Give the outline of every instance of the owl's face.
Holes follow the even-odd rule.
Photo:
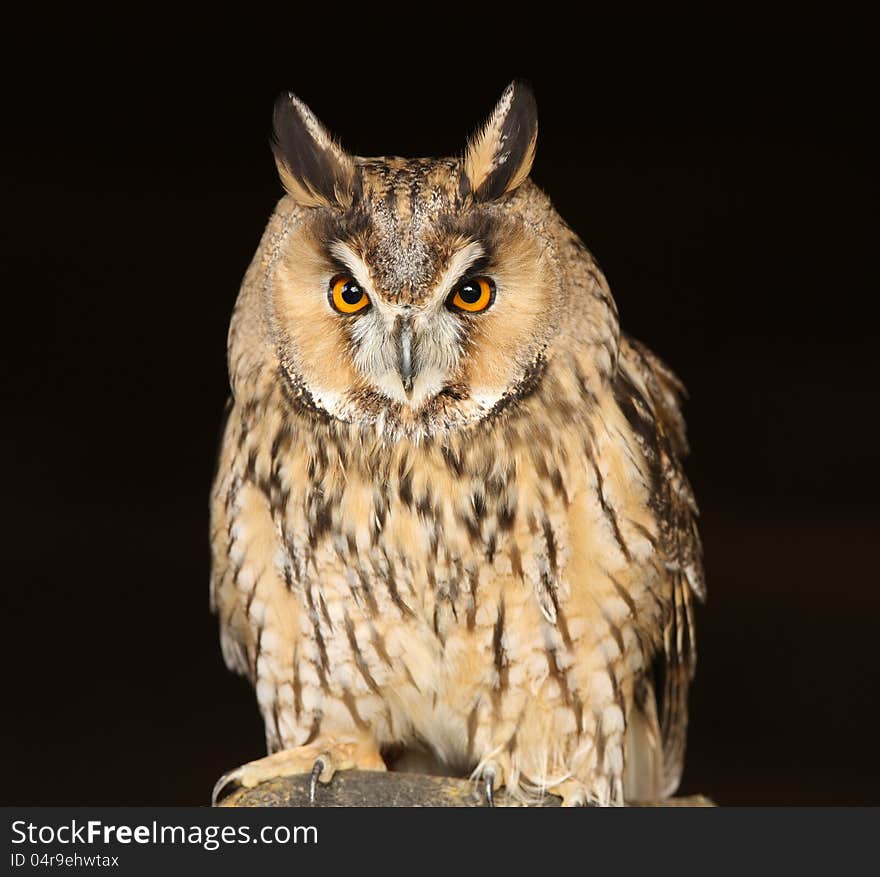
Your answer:
[[[333,143],[303,103],[286,95],[276,106],[276,157],[283,182],[297,206],[283,240],[271,284],[271,317],[278,356],[285,375],[309,396],[312,404],[345,423],[378,424],[385,430],[423,433],[463,425],[487,416],[534,384],[558,309],[560,282],[538,223],[524,220],[522,202],[544,198],[526,180],[534,151],[536,120],[533,98],[522,86],[511,86],[463,159],[352,159]]]

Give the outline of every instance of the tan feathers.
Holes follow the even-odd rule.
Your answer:
[[[382,752],[425,748],[449,771],[491,778],[525,802],[553,789],[568,803],[619,804],[637,795],[671,794],[681,772],[687,719],[686,696],[695,657],[693,602],[704,591],[696,510],[680,461],[686,449],[677,380],[651,352],[621,335],[610,290],[595,261],[528,176],[535,149],[537,119],[531,92],[518,83],[508,89],[462,159],[351,159],[299,100],[285,95],[276,108],[276,156],[288,196],[281,200],[244,281],[230,330],[229,365],[234,395],[212,498],[213,593],[226,662],[252,679],[274,759],[243,769],[242,781],[277,770],[305,769],[318,752],[343,765],[380,766]],[[327,293],[343,275],[370,304],[351,316],[334,309]],[[469,314],[449,304],[477,280],[494,289],[490,307]]]

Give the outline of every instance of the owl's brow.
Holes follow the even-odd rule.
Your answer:
[[[485,261],[486,252],[480,241],[472,241],[451,255],[445,269],[434,286],[433,299],[444,299],[458,280],[471,268],[477,264]],[[328,248],[330,254],[349,270],[360,285],[369,291],[373,288],[369,266],[346,242],[338,240],[331,243]]]
[[[434,298],[444,299],[458,280],[471,268],[485,256],[485,251],[480,241],[472,241],[451,256],[446,267],[434,287]]]
[[[338,240],[331,243],[328,248],[331,255],[344,265],[352,274],[354,278],[364,289],[372,290],[371,273],[367,264],[345,241]]]

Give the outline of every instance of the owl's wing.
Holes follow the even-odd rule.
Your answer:
[[[693,612],[694,597],[705,599],[705,585],[701,544],[697,527],[698,509],[682,464],[688,450],[684,421],[680,409],[684,387],[672,371],[644,346],[626,337],[621,344],[620,368],[615,380],[615,396],[638,440],[651,471],[651,507],[658,523],[659,535],[658,547],[668,572],[665,597],[666,612],[663,621],[663,650],[656,667],[654,684],[660,696],[659,719],[663,752],[663,795],[671,794],[678,787],[683,767],[687,722],[687,696],[696,661],[696,645]]]
[[[229,669],[249,678],[253,677],[253,665],[249,656],[253,649],[253,634],[247,622],[246,613],[242,612],[236,582],[241,571],[240,561],[235,560],[234,531],[234,510],[239,501],[241,479],[240,466],[236,452],[239,445],[240,428],[238,420],[233,416],[234,406],[231,397],[225,407],[218,455],[211,497],[211,556],[210,603],[212,612],[218,616],[223,657]]]

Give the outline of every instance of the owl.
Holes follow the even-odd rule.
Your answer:
[[[284,94],[275,105],[273,150],[285,195],[278,204],[242,284],[227,337],[231,395],[211,501],[212,601],[226,664],[253,682],[270,753],[221,777],[213,799],[277,776],[308,775],[313,798],[338,770],[397,767],[471,777],[489,806],[500,788],[526,805],[552,792],[567,805],[615,805],[673,794],[682,773],[689,687],[695,667],[694,602],[705,595],[696,505],[681,463],[687,451],[679,380],[649,349],[621,332],[609,287],[594,258],[529,177],[537,139],[537,108],[529,87],[514,81],[460,156],[449,158],[356,157],[346,153],[299,98]]]

